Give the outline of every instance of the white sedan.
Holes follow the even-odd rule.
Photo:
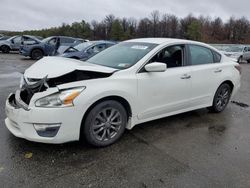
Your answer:
[[[58,57],[45,57],[26,70],[20,84],[20,89],[9,96],[6,102],[6,111],[7,117],[5,121],[7,127],[11,133],[18,137],[37,142],[48,143],[63,143],[78,140],[83,137],[89,143],[95,146],[107,146],[117,141],[122,135],[126,128],[131,129],[137,124],[193,110],[207,107],[214,112],[223,112],[231,97],[236,93],[240,86],[240,65],[234,62],[211,46],[197,42],[177,39],[157,38],[145,38],[126,41],[118,44],[102,52],[91,58],[86,62]]]

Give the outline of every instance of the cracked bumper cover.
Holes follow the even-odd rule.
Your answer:
[[[59,108],[48,108],[28,107],[26,104],[24,105],[21,99],[17,96],[18,92],[15,94],[10,94],[7,100],[5,109],[7,117],[5,121],[6,126],[11,133],[17,137],[26,139],[32,141],[44,143],[48,143],[57,144],[62,143],[79,140],[81,121],[78,113],[76,113],[77,107]],[[54,125],[59,123],[60,127],[57,133],[54,137],[44,137],[39,135],[33,126],[38,124],[49,125]],[[22,107],[24,106],[26,105],[26,108]]]

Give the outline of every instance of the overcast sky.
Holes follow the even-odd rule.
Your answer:
[[[250,0],[171,0],[0,0],[0,30],[18,30],[20,31],[30,29],[38,29],[61,25],[63,23],[70,23],[82,20],[90,21],[94,19],[99,21],[109,14],[113,14],[118,17],[134,17],[138,19],[149,16],[153,10],[158,10],[162,13],[172,13],[179,17],[184,17],[190,13],[196,16],[202,15],[206,16],[215,17],[220,16],[223,20],[227,20],[231,16],[240,17],[244,16],[250,19]]]

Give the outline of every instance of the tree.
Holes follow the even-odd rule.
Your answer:
[[[111,39],[117,41],[122,40],[124,36],[124,32],[121,24],[119,20],[117,19],[115,20],[114,21],[112,25],[111,32]]]
[[[151,19],[152,25],[151,23],[152,30],[151,28],[152,34],[153,37],[159,36],[159,22],[160,14],[158,10],[156,10],[152,12],[151,15]]]
[[[196,17],[191,14],[183,18],[179,18],[174,15],[163,13],[162,15],[159,11],[155,10],[147,17],[137,20],[134,18],[117,18],[111,14],[106,16],[100,21],[87,22],[83,20],[80,22],[74,22],[71,24],[64,23],[60,26],[46,29],[25,31],[21,32],[5,32],[5,34],[10,36],[27,34],[45,37],[56,35],[62,35],[88,39],[93,40],[124,40],[137,37],[160,37],[181,38],[197,40],[209,43],[250,43],[250,22],[246,17],[238,18],[231,17],[228,21],[224,22],[220,17],[213,19],[209,17],[204,17],[202,16]]]
[[[189,26],[188,24],[187,35],[188,39],[200,41],[201,39],[201,25],[199,21],[195,20],[194,21],[193,20]]]

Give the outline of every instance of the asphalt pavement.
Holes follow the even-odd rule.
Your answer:
[[[250,64],[242,64],[242,88],[222,114],[209,113],[207,109],[202,109],[138,125],[132,131],[127,131],[119,142],[109,147],[98,149],[79,142],[56,145],[42,144],[32,142],[17,138],[10,134],[4,124],[5,114],[5,101],[8,95],[18,87],[20,78],[25,69],[35,62],[16,54],[0,54],[0,187],[121,187],[192,187],[250,187],[250,106]]]

